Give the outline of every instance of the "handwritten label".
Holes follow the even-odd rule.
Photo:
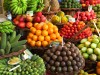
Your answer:
[[[32,16],[33,16],[33,11],[27,11],[27,13],[25,14]]]
[[[92,9],[92,5],[88,6],[88,8],[89,13]]]
[[[69,18],[69,22],[75,22],[75,18]]]

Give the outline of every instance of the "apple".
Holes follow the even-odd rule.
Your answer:
[[[88,54],[93,54],[93,49],[92,48],[88,48],[87,51]]]
[[[80,15],[81,16],[85,16],[85,12],[81,12]]]
[[[90,56],[86,53],[84,53],[82,54],[85,59],[88,59],[89,57]]]
[[[42,12],[38,12],[34,15],[40,17],[42,16]]]
[[[87,17],[85,16],[83,16],[82,19],[83,21],[87,21]]]
[[[83,39],[82,38],[81,43],[85,43],[87,41],[86,37],[85,39]]]
[[[85,16],[90,16],[91,15],[90,12],[86,11],[85,14]]]
[[[41,17],[41,22],[45,22],[46,20],[46,18],[43,14]]]
[[[29,15],[26,16],[26,21],[31,22],[33,21],[33,17]]]
[[[24,22],[25,20],[25,19],[22,15],[19,19],[20,22]]]
[[[84,44],[81,44],[77,47],[80,49],[84,47]]]
[[[97,44],[93,43],[91,44],[91,48],[93,48],[93,49],[97,47]]]
[[[21,28],[25,28],[25,22],[19,22],[18,26]]]
[[[36,22],[40,23],[41,21],[40,16],[39,18],[38,16],[34,18],[34,22]]]
[[[94,54],[92,54],[89,56],[90,60],[96,61],[97,60],[97,56]]]
[[[18,25],[19,23],[19,21],[17,20],[13,22],[15,23],[13,24]]]
[[[87,47],[83,47],[81,50],[82,53],[85,53],[87,51]]]
[[[94,51],[95,54],[100,55],[100,48],[95,48]]]
[[[99,40],[97,39],[93,39],[92,42],[97,44],[98,42],[99,44]]]
[[[89,47],[91,43],[92,42],[86,41],[85,44],[86,47]]]

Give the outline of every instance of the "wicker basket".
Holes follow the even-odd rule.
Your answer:
[[[74,15],[76,12],[82,10],[79,8],[61,8],[61,10],[65,12],[65,14],[69,15],[74,16]]]

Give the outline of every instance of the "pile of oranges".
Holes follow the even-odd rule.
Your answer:
[[[57,41],[61,42],[62,40],[62,38],[58,32],[58,30],[57,26],[54,25],[50,22],[43,22],[39,23],[35,23],[34,25],[35,26],[30,28],[30,32],[27,37],[27,41],[30,46],[35,47],[33,46],[40,47],[45,47],[49,45],[52,41]]]

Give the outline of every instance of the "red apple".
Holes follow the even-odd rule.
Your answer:
[[[80,0],[80,3],[83,4],[84,2],[84,0]]]
[[[19,22],[18,26],[21,28],[25,28],[25,22]]]
[[[33,17],[29,15],[26,16],[26,21],[31,22],[33,21]]]
[[[86,11],[85,14],[86,16],[90,16],[91,15],[90,12]]]
[[[39,17],[43,16],[42,15],[42,12],[37,12],[35,15]]]
[[[41,21],[40,16],[39,18],[38,16],[34,18],[34,22],[36,22],[40,23],[40,19]]]
[[[86,6],[88,4],[90,4],[89,1],[85,1]]]
[[[87,17],[85,16],[81,18],[83,19],[81,20],[86,21],[87,19]]]
[[[15,23],[13,24],[18,25],[19,23],[19,21],[17,20],[13,22]]]
[[[46,20],[46,18],[43,14],[41,17],[41,22],[45,22]]]
[[[25,20],[25,19],[22,15],[19,19],[20,22],[24,22]]]
[[[80,15],[81,16],[85,16],[85,12],[81,12]]]
[[[21,15],[17,15],[16,18],[18,21],[20,19]]]

